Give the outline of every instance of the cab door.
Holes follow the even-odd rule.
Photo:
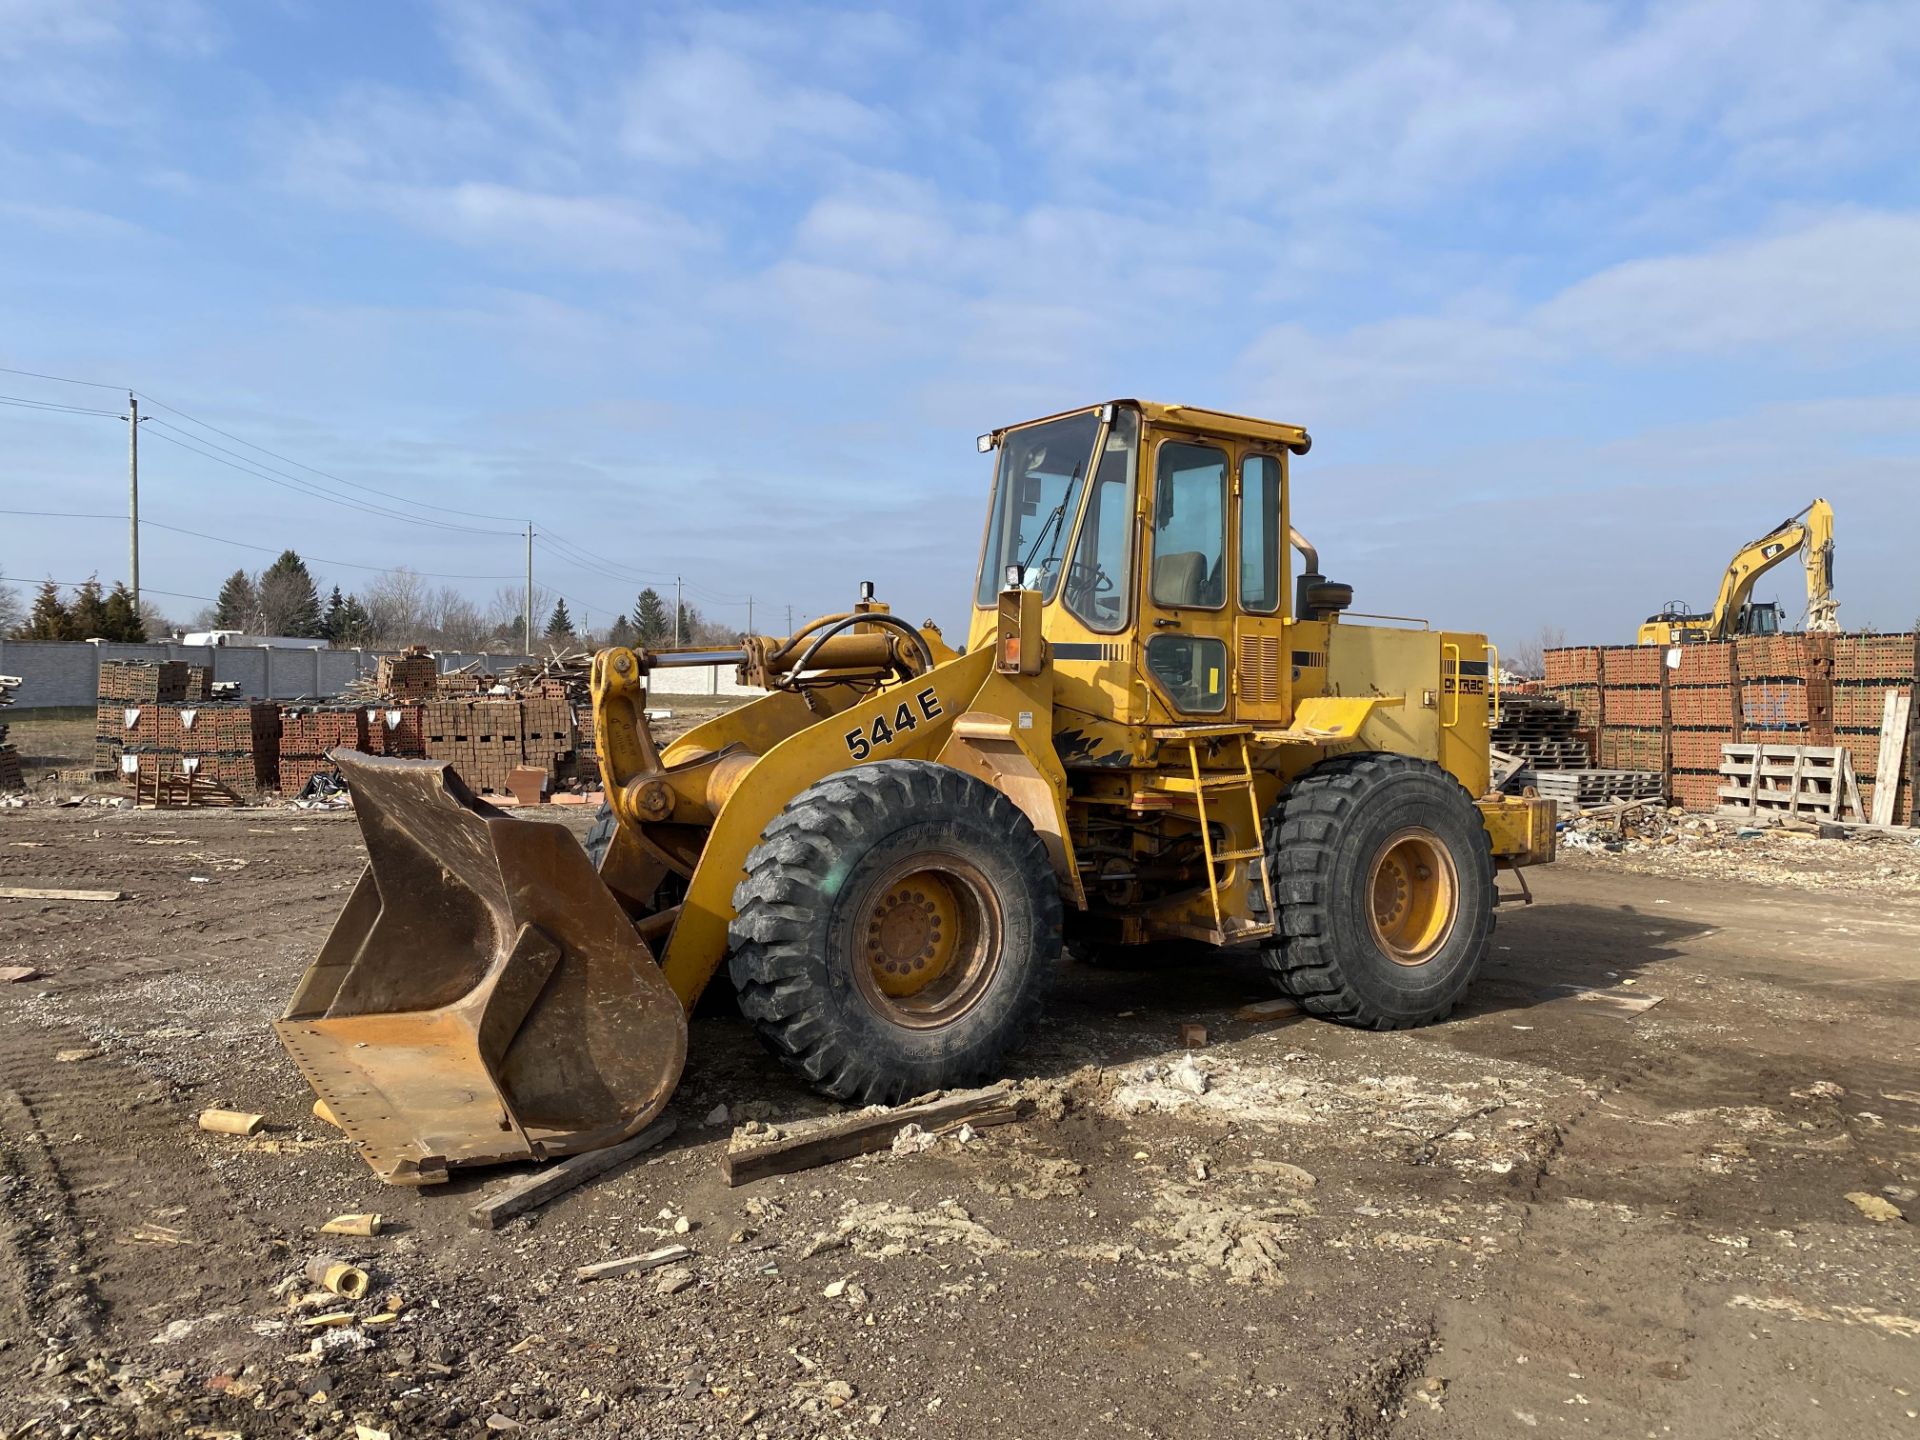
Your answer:
[[[1284,725],[1291,717],[1291,665],[1287,637],[1289,528],[1285,454],[1277,450],[1250,445],[1240,448],[1233,487],[1234,625],[1233,718],[1258,725]]]
[[[1145,562],[1141,579],[1143,656],[1146,678],[1160,706],[1172,711],[1177,722],[1216,723],[1229,718],[1233,629],[1230,529],[1236,457],[1232,447],[1219,439],[1173,431],[1153,430],[1146,458],[1152,482],[1147,489]]]

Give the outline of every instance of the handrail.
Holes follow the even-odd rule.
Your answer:
[[[1451,693],[1452,703],[1451,717],[1442,722],[1442,728],[1449,729],[1457,727],[1459,717],[1461,667],[1461,648],[1456,642],[1443,641],[1441,648],[1442,656],[1442,692],[1448,691],[1447,682],[1446,656],[1449,651],[1453,654],[1453,664]]]
[[[1501,708],[1501,700],[1499,652],[1496,644],[1489,639],[1485,644],[1489,657],[1490,697],[1489,729],[1500,724]]]

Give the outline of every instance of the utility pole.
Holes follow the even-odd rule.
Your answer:
[[[793,631],[792,614],[792,607],[789,603],[785,608],[787,633],[790,635]]]
[[[682,580],[680,576],[676,575],[675,583],[676,595],[674,622],[674,646],[679,646],[683,643],[681,637],[683,607],[682,598]]]
[[[524,653],[531,656],[533,652],[533,609],[534,605],[533,552],[534,526],[530,520],[527,528],[526,581],[523,623],[523,639]]]
[[[751,593],[747,598],[746,634],[750,635],[754,633],[753,626],[753,616],[754,600]]]
[[[146,418],[139,415],[136,396],[129,390],[129,414],[125,417],[129,423],[130,543],[130,571],[129,582],[135,616],[140,615],[139,524],[138,499],[138,425]]]

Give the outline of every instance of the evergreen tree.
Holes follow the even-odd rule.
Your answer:
[[[370,643],[373,629],[371,615],[356,595],[348,594],[342,607],[339,636],[334,643],[351,648],[362,648]]]
[[[216,629],[245,631],[254,627],[259,608],[257,592],[254,582],[244,570],[236,570],[222,585],[215,604],[213,625]]]
[[[68,609],[75,639],[110,639],[108,632],[109,625],[104,592],[97,576],[92,576],[76,590],[75,598]]]
[[[332,588],[322,620],[322,628],[325,636],[332,645],[339,646],[344,644],[343,632],[346,605],[339,587],[336,583]]]
[[[636,642],[636,633],[632,623],[625,614],[617,617],[609,629],[606,638],[607,647],[632,647]]]
[[[124,582],[116,582],[104,605],[106,621],[104,638],[125,643],[141,643],[147,639],[147,630],[143,617],[136,611],[130,590]]]
[[[695,608],[690,604],[681,604],[680,609],[680,619],[671,644],[686,645],[696,643],[696,638],[704,622]]]
[[[318,639],[324,635],[320,603],[316,585],[307,567],[295,551],[290,549],[283,552],[260,576],[256,586],[264,633]]]
[[[571,637],[574,632],[573,621],[567,609],[565,599],[561,598],[556,603],[545,629],[545,636],[550,640],[557,640]]]
[[[655,648],[670,643],[672,624],[670,613],[662,597],[650,586],[639,593],[633,615],[633,623],[639,644],[644,647]]]
[[[12,638],[20,640],[66,641],[80,638],[68,607],[61,600],[57,584],[49,579],[40,586],[27,620],[13,632]]]

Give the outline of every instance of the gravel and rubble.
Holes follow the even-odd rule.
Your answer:
[[[1611,814],[1586,815],[1565,823],[1559,837],[1561,860],[1571,864],[1604,864],[1639,874],[1692,877],[1751,885],[1920,897],[1920,829],[1910,834],[1844,826],[1844,835],[1822,834],[1818,827],[1788,828],[1775,824],[1652,806]]]
[[[1912,1295],[1920,1170],[1920,1008],[1910,982],[1920,903],[1887,897],[1867,934],[1850,888],[1781,887],[1764,926],[1728,921],[1735,888],[1654,873],[1620,876],[1631,850],[1581,857],[1533,879],[1540,905],[1503,914],[1486,980],[1453,1022],[1391,1035],[1233,1018],[1266,984],[1254,957],[1179,951],[1134,966],[1064,967],[1047,1017],[1015,1066],[1027,1119],[906,1142],[838,1164],[729,1189],[719,1165],[735,1126],[778,1130],[835,1108],[796,1086],[734,1016],[697,1017],[670,1142],[492,1233],[464,1219],[484,1176],[421,1191],[383,1187],[329,1125],[267,1031],[354,881],[362,851],[350,818],[282,812],[162,813],[40,808],[0,816],[0,875],[112,882],[132,898],[112,907],[13,902],[0,917],[9,951],[43,973],[0,992],[0,1419],[6,1434],[352,1437],[503,1433],[631,1437],[1018,1434],[1134,1436],[1501,1434],[1577,1414],[1594,1434],[1755,1435],[1789,1398],[1810,1413],[1797,1435],[1901,1433],[1920,1316]],[[348,1260],[371,1278],[352,1301],[306,1279],[314,1255]],[[581,1284],[578,1270],[677,1243],[691,1255]],[[256,1136],[210,1135],[193,1118],[211,1106],[265,1113]],[[1644,1012],[1578,1003],[1570,994],[1663,994]],[[379,1235],[320,1234],[332,1216],[378,1211]],[[1186,1023],[1205,1025],[1211,1044],[1182,1047]]]

